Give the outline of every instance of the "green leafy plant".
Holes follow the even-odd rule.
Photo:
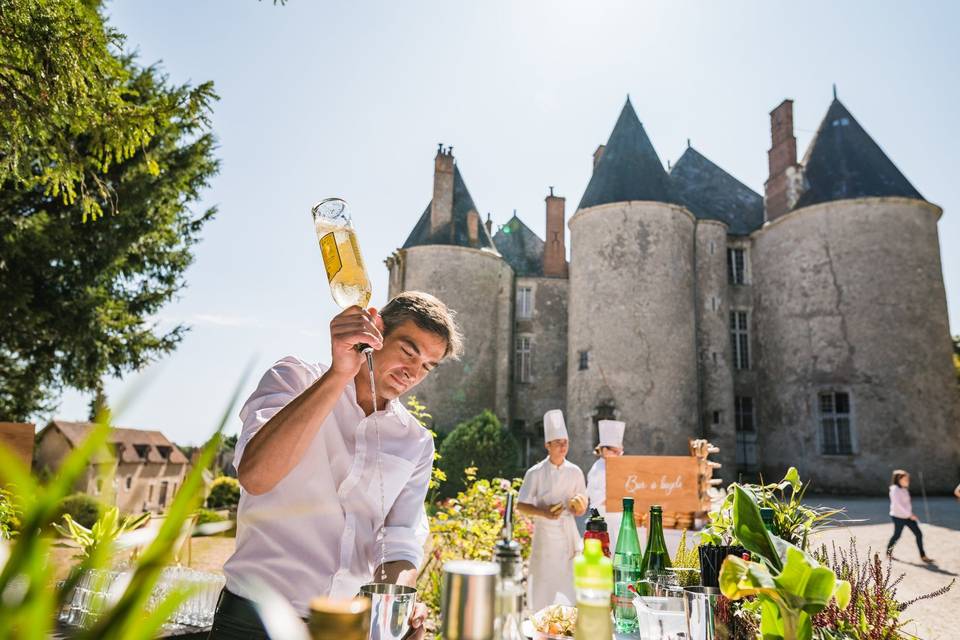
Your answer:
[[[144,525],[151,517],[151,513],[145,513],[138,515],[121,516],[118,508],[114,506],[106,510],[102,516],[89,528],[78,523],[68,514],[63,514],[64,526],[53,522],[53,527],[60,535],[73,541],[79,548],[78,558],[86,558],[99,546],[112,546],[121,535],[137,529]]]
[[[21,513],[14,500],[13,494],[8,490],[0,488],[0,540],[8,540],[17,535],[20,525],[20,517]]]
[[[772,509],[774,513],[774,527],[779,538],[806,551],[811,536],[834,526],[844,510],[803,504],[803,499],[809,485],[802,482],[796,467],[790,467],[781,482],[769,484],[732,484],[720,506],[709,514],[709,523],[701,533],[701,541],[706,544],[719,545],[737,544],[738,540],[733,530],[734,487],[738,487],[751,495],[759,506]]]
[[[44,484],[32,478],[29,469],[5,447],[0,444],[0,481],[10,487],[22,509],[21,532],[12,542],[0,541],[0,629],[0,638],[15,640],[42,639],[51,636],[57,615],[85,572],[108,567],[115,550],[114,541],[105,539],[89,548],[89,553],[74,568],[63,583],[52,588],[54,567],[48,560],[52,541],[42,533],[58,518],[58,506],[74,485],[87,471],[90,461],[109,452],[110,414],[105,412],[98,416],[87,438],[66,456],[54,477]],[[238,385],[216,431],[217,436],[204,448],[198,464],[188,473],[167,512],[165,519],[127,574],[126,586],[118,596],[107,603],[93,626],[75,634],[78,640],[143,640],[156,637],[161,627],[191,592],[185,588],[175,589],[151,609],[148,605],[153,589],[165,566],[169,564],[184,521],[195,511],[202,496],[202,471],[213,459],[223,426],[232,414],[240,389]]]
[[[822,611],[833,601],[839,610],[845,609],[850,601],[851,583],[837,578],[833,571],[799,548],[771,534],[764,528],[756,500],[740,486],[733,486],[733,536],[760,561],[749,561],[730,555],[723,563],[720,573],[720,587],[723,594],[732,601],[755,596],[761,611],[760,633],[765,640],[810,640],[813,635],[812,616]]]
[[[420,403],[415,396],[410,396],[407,402],[407,408],[410,413],[423,427],[427,428],[436,443],[438,435],[429,425],[429,421],[433,416],[428,412],[426,406]],[[441,484],[447,479],[445,472],[439,467],[438,462],[441,458],[439,451],[435,449],[434,456],[434,463],[432,469],[429,487],[428,503],[432,503],[436,493]]]
[[[893,577],[891,560],[882,561],[879,554],[867,552],[868,561],[864,562],[860,559],[855,539],[851,537],[848,549],[840,549],[834,544],[830,553],[824,544],[815,554],[818,561],[830,567],[838,577],[848,581],[851,586],[850,605],[842,609],[833,601],[813,618],[815,632],[822,630],[821,637],[847,637],[868,640],[898,640],[903,637],[903,629],[909,621],[901,616],[905,609],[916,602],[941,596],[947,593],[955,583],[956,579],[937,590],[906,601],[897,600],[897,589],[905,574]]]
[[[76,522],[85,527],[90,528],[97,522],[106,507],[103,503],[92,496],[84,493],[74,493],[64,498],[60,503],[58,507],[58,514],[56,520],[60,520],[63,516],[68,515]]]
[[[224,476],[219,476],[212,482],[210,493],[206,501],[206,507],[217,509],[224,508],[236,508],[239,502],[240,496],[240,486],[239,481],[235,478]]]
[[[441,446],[439,465],[447,478],[447,482],[440,486],[439,495],[444,498],[453,496],[465,488],[463,470],[474,466],[478,478],[492,479],[496,478],[513,477],[520,474],[519,461],[519,446],[516,440],[492,412],[486,410],[473,418],[458,425],[444,440]]]
[[[476,469],[469,468],[464,471],[466,489],[441,504],[430,520],[430,539],[428,543],[426,559],[418,578],[418,598],[430,608],[435,618],[439,615],[440,595],[443,563],[453,559],[490,560],[503,523],[506,495],[512,493],[515,503],[522,479],[509,480],[495,478],[491,480],[477,478]],[[514,512],[514,538],[520,545],[524,560],[529,556],[533,527],[531,520]]]

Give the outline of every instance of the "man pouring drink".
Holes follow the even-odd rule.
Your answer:
[[[398,397],[410,391],[446,358],[457,358],[462,350],[462,337],[447,306],[430,294],[409,291],[397,295],[380,311],[350,305],[330,322],[331,358],[329,366],[287,356],[272,365],[241,409],[242,428],[237,442],[234,461],[242,491],[238,507],[236,549],[224,566],[226,585],[218,603],[210,638],[216,640],[268,638],[255,603],[263,586],[283,596],[302,619],[308,616],[308,602],[314,597],[352,598],[371,580],[414,587],[423,554],[426,526],[424,507],[434,456],[433,437],[403,406]],[[421,638],[427,608],[418,603],[409,622]],[[337,272],[328,264],[329,245],[323,255],[332,285]],[[377,356],[371,360],[360,350],[368,346]]]

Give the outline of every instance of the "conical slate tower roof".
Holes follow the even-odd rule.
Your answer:
[[[545,243],[525,224],[514,214],[512,218],[495,233],[493,239],[496,248],[518,276],[543,276],[543,257]]]
[[[834,98],[803,160],[805,180],[805,190],[798,201],[795,208],[836,200],[875,196],[899,196],[923,200],[921,195],[899,170],[838,99]]]
[[[764,206],[762,197],[694,149],[688,147],[670,172],[672,190],[679,202],[685,206],[699,219],[718,220],[727,224],[729,233],[736,235],[746,235],[761,227],[764,221]]]
[[[579,209],[615,202],[642,201],[672,202],[669,179],[658,156],[628,98],[580,202]]]
[[[431,215],[432,201],[427,204],[426,208],[403,245],[404,249],[415,246],[443,244],[448,245],[452,244],[471,248],[467,224],[467,215],[470,210],[478,211],[462,177],[458,166],[454,164],[453,206],[452,221],[454,227],[452,243],[448,225],[439,229],[436,238],[431,233]],[[478,225],[478,248],[484,248],[495,249],[493,241],[482,221]]]

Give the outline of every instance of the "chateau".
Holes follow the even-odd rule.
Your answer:
[[[545,197],[546,239],[539,238],[516,215],[494,232],[489,216],[483,221],[450,150],[441,146],[435,158],[433,195],[404,245],[387,259],[391,297],[406,288],[433,292],[455,309],[466,336],[466,355],[420,385],[415,394],[426,403],[439,426],[447,429],[489,407],[526,443],[527,462],[543,458],[541,417],[547,409],[563,408],[571,438],[570,458],[586,470],[592,462],[599,418],[625,420],[627,454],[686,455],[688,437],[706,437],[720,447],[721,476],[730,481],[745,473],[775,480],[792,464],[821,491],[883,493],[895,466],[924,473],[927,491],[950,491],[960,474],[958,407],[937,229],[941,208],[925,200],[839,100],[834,99],[802,160],[798,160],[790,99],[772,110],[768,176],[762,197],[691,147],[666,171],[628,98],[608,140],[593,153],[593,173],[574,212],[567,219],[565,199],[551,192]]]

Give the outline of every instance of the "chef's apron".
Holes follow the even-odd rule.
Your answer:
[[[576,602],[573,577],[573,559],[582,550],[582,544],[573,515],[566,510],[557,520],[540,517],[534,517],[534,529],[529,566],[528,587],[528,608],[532,614],[559,600],[566,600],[565,604],[574,605]]]

